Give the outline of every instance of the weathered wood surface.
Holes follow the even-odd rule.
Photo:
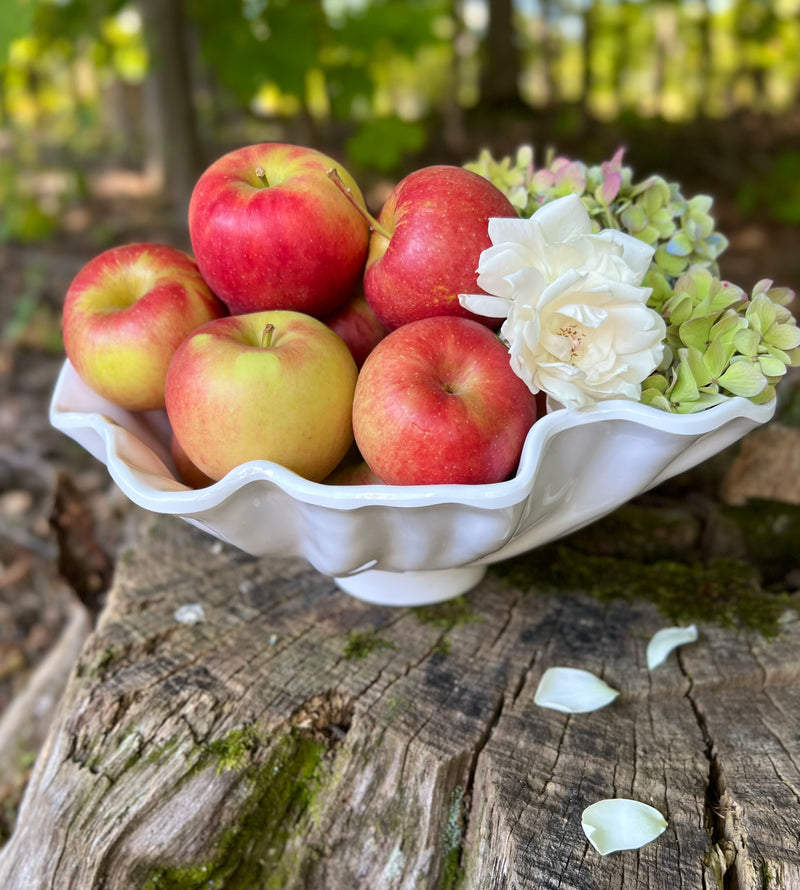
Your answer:
[[[491,571],[479,588],[447,607],[390,610],[353,600],[299,559],[251,559],[175,519],[147,517],[119,562],[110,599],[77,662],[24,800],[16,832],[0,856],[0,886],[6,890],[122,890],[146,888],[319,888],[582,890],[597,888],[800,888],[800,624],[790,596],[774,637],[701,620],[699,642],[683,648],[652,673],[645,665],[645,647],[651,633],[671,621],[647,598],[599,598],[574,584],[554,587],[552,571],[537,582],[536,555]],[[665,834],[639,851],[599,856],[583,836],[580,813],[590,802],[613,796],[634,797],[658,807],[670,822]],[[532,700],[540,675],[551,664],[593,670],[622,692],[614,704],[594,713],[570,716],[537,707]],[[662,536],[671,547],[695,544],[700,527],[665,521],[641,552],[658,566]],[[193,625],[175,621],[175,611],[185,604],[202,604],[204,620]],[[689,601],[720,593],[698,575],[697,589],[678,591]],[[772,562],[791,559],[791,539]]]

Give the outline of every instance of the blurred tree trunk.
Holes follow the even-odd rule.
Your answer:
[[[714,61],[713,63],[714,49],[712,36],[713,26],[713,12],[711,0],[702,0],[701,6],[702,12],[699,22],[699,33],[701,49],[700,64],[700,75],[703,86],[702,111],[708,113],[709,92],[713,87]]]
[[[467,33],[462,0],[450,0],[450,14],[455,25],[451,46],[452,52],[449,73],[439,106],[442,122],[442,141],[450,153],[457,157],[462,157],[470,153],[471,149],[465,122],[464,110],[459,101],[459,89],[464,79],[465,55],[467,50],[471,49],[470,38]]]
[[[153,151],[149,134],[150,127],[141,125],[145,112],[143,106],[143,89],[140,85],[126,83],[118,78],[114,78],[101,88],[101,104],[104,128],[111,143],[119,146],[121,161],[135,169],[144,164],[149,167],[150,157]],[[163,178],[159,172],[159,179]]]
[[[657,96],[661,97],[658,102],[663,106],[664,87],[667,79],[667,72],[670,58],[676,54],[679,39],[677,18],[673,7],[663,6],[656,10],[654,20],[655,29],[654,36],[654,90]]]
[[[513,0],[489,0],[489,20],[484,50],[484,66],[481,81],[481,100],[486,104],[517,104],[521,102],[519,87],[520,67],[520,59],[514,22]]]
[[[772,4],[756,0],[738,0],[733,7],[734,20],[736,24],[736,36],[740,57],[739,70],[751,81],[754,95],[749,105],[757,107],[765,97],[767,70],[754,54],[753,49],[760,45],[767,45],[775,36],[777,24],[776,16]]]
[[[547,101],[551,106],[557,104],[560,98],[557,80],[554,74],[561,50],[558,38],[554,32],[553,23],[555,19],[553,0],[543,0],[542,7],[542,13],[544,21],[544,30],[542,36],[541,50],[544,63],[544,77],[547,93]]]
[[[192,188],[203,166],[191,85],[190,68],[185,36],[186,24],[181,0],[140,0],[146,41],[151,60],[150,70],[145,87],[145,122],[148,132],[147,168],[149,173],[158,178],[179,219],[184,219]]]
[[[594,40],[595,24],[594,4],[590,3],[582,14],[581,46],[582,64],[582,72],[581,101],[585,112],[588,106],[592,85],[592,52]]]
[[[5,72],[5,66],[0,66],[0,124],[5,125],[9,122],[9,114],[7,104]]]

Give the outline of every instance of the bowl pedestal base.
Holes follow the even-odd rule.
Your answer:
[[[379,605],[409,607],[434,604],[454,598],[468,591],[480,583],[488,568],[484,565],[445,569],[398,572],[371,569],[349,576],[335,577],[334,581],[341,590],[363,601]]]

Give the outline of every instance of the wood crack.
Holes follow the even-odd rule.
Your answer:
[[[465,868],[465,855],[466,851],[465,842],[470,826],[471,820],[474,816],[472,807],[476,773],[479,759],[502,715],[506,700],[504,695],[500,695],[496,708],[487,724],[485,731],[477,741],[469,764],[467,780],[464,789],[463,797],[459,857],[458,866],[460,872]]]
[[[736,830],[732,821],[733,805],[727,793],[723,767],[708,726],[708,721],[694,693],[694,682],[678,651],[677,658],[679,666],[689,685],[686,695],[705,745],[704,754],[709,764],[704,803],[704,821],[710,840],[710,849],[707,854],[707,860],[713,863],[712,870],[717,879],[717,890],[739,890],[736,872],[734,867],[740,845],[733,835]]]

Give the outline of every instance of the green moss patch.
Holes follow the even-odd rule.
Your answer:
[[[795,588],[792,580],[800,537],[800,507],[768,501],[750,501],[746,506],[726,507],[706,497],[691,505],[660,497],[645,498],[625,505],[609,515],[563,539],[491,567],[492,571],[519,590],[573,592],[586,592],[602,600],[641,600],[653,602],[666,618],[677,623],[695,620],[760,631],[767,637],[777,634],[780,619],[788,609],[800,607],[800,594],[786,592]]]
[[[463,625],[480,620],[479,616],[470,606],[466,599],[462,596],[434,605],[417,607],[413,609],[413,614],[420,623],[443,629],[448,631],[459,625]]]
[[[396,648],[393,642],[381,637],[372,631],[350,631],[343,652],[343,657],[347,660],[356,660],[364,658],[375,651]]]
[[[462,859],[464,823],[464,795],[462,787],[458,785],[453,792],[447,814],[447,820],[443,830],[443,843],[444,857],[436,890],[455,890],[463,877]]]
[[[290,842],[295,835],[301,834],[319,784],[319,768],[327,749],[325,744],[298,732],[293,732],[278,741],[264,763],[250,763],[241,769],[241,780],[250,786],[246,804],[234,827],[221,837],[212,858],[204,863],[181,866],[162,866],[153,870],[143,883],[141,890],[278,890],[302,879],[302,866],[290,852]],[[227,736],[225,744],[207,753],[208,759],[218,758],[219,769],[225,763],[231,768],[247,761],[251,745],[258,744],[252,727],[244,727]]]
[[[699,560],[684,562],[663,559],[645,563],[617,557],[589,554],[563,543],[546,547],[525,556],[498,565],[495,570],[509,583],[517,587],[543,590],[556,589],[563,592],[582,591],[603,600],[643,600],[653,602],[665,617],[676,623],[691,621],[715,622],[722,625],[758,630],[768,637],[777,634],[779,620],[796,598],[786,593],[764,591],[757,569],[745,562],[728,557],[713,559],[706,563]]]
[[[231,731],[227,735],[204,746],[200,749],[198,759],[192,772],[198,772],[213,764],[216,765],[218,775],[228,771],[240,771],[249,763],[253,754],[264,741],[252,724],[247,724]]]

